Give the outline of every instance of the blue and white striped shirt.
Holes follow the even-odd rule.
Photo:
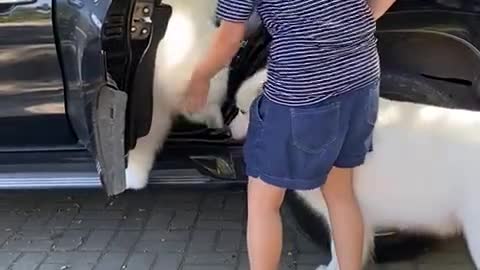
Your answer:
[[[292,106],[310,105],[336,95],[360,88],[370,83],[379,77],[380,73],[379,60],[374,33],[377,28],[366,0],[218,0],[217,15],[220,19],[237,22],[246,21],[255,9],[261,18],[263,23],[272,37],[267,65],[268,75],[264,87],[264,94],[272,101],[283,105]]]

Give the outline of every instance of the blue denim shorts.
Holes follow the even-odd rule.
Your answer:
[[[313,105],[298,107],[291,107],[277,104],[262,95],[256,98],[250,107],[250,117],[246,140],[243,149],[247,176],[258,178],[269,184],[287,189],[300,190],[305,190],[317,188],[323,185],[332,166],[344,168],[352,168],[360,165],[364,162],[366,154],[372,150],[372,133],[377,118],[379,97],[379,79],[365,87],[342,94]]]

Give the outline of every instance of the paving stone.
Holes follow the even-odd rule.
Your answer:
[[[222,209],[214,209],[210,210],[203,210],[201,211],[199,216],[199,220],[216,220],[214,221],[222,220],[235,221],[239,221],[243,222],[244,217],[244,213],[241,211],[230,210]]]
[[[296,263],[300,265],[300,264],[305,265],[318,265],[322,264],[327,265],[330,261],[330,256],[326,254],[322,253],[307,253],[309,254],[302,253],[298,253],[296,257]]]
[[[296,269],[296,265],[294,262],[294,258],[291,256],[283,256],[281,259],[280,266],[279,270],[292,270]],[[239,265],[238,270],[250,270],[248,262],[248,257],[246,253],[241,253],[239,259]]]
[[[50,265],[44,267],[55,267],[60,265],[61,267],[56,269],[66,270],[75,269],[93,269],[95,266],[101,254],[100,252],[51,252],[43,264]]]
[[[119,231],[114,237],[112,241],[109,244],[108,248],[110,251],[123,252],[128,252],[136,243],[140,236],[141,231]]]
[[[14,231],[8,230],[2,230],[4,231],[0,231],[0,248],[4,242],[7,241],[8,238],[12,236],[13,232]]]
[[[28,252],[43,251],[49,251],[55,242],[52,240],[40,240],[22,239],[18,239],[16,240],[10,240],[6,242],[5,243],[1,250],[14,251],[24,251]]]
[[[167,241],[187,241],[189,238],[190,231],[186,230],[178,230],[174,231],[162,230],[148,230],[150,231],[145,231],[141,237],[141,240],[162,241],[162,242]]]
[[[80,206],[81,209],[88,210],[101,210],[114,209],[110,203],[112,202],[104,195],[106,194],[97,193],[93,193],[95,194],[85,194],[85,196],[84,197],[80,197],[76,199],[72,199]]]
[[[69,227],[72,223],[74,219],[78,212],[78,209],[70,208],[67,209],[58,211],[49,219],[49,221],[44,225],[48,228],[52,228],[63,229]]]
[[[150,212],[143,208],[137,209],[139,208],[128,211],[120,222],[120,229],[142,229],[146,223],[149,217]]]
[[[151,215],[146,224],[146,229],[165,230],[167,229],[170,223],[174,216],[175,212],[176,211],[170,210],[164,210],[160,211],[153,211]]]
[[[0,217],[2,217],[0,220],[0,230],[6,230],[11,229],[16,230],[19,228],[27,221],[28,217],[23,215],[19,215],[14,212],[13,214],[12,211],[0,211]]]
[[[45,210],[43,211],[39,211],[35,213],[28,217],[24,224],[22,225],[22,229],[37,229],[45,227],[55,214],[54,212]]]
[[[227,194],[224,206],[224,209],[227,210],[233,211],[242,212],[244,211],[247,205],[246,202],[246,198],[245,193],[241,192],[234,192],[236,193]]]
[[[1,270],[6,269],[20,256],[20,253],[16,252],[0,252],[0,268]]]
[[[101,252],[81,252],[78,251],[74,252],[51,252],[45,261],[45,263],[56,264],[75,264],[82,263],[93,264],[98,260],[101,255]]]
[[[227,230],[225,231],[221,231],[219,237],[216,247],[216,251],[223,252],[229,252],[238,251],[240,248],[241,241],[243,236],[243,231],[239,230]]]
[[[173,270],[178,270],[180,266],[182,258],[182,254],[161,253],[160,255],[159,253],[152,268],[152,270],[168,270],[166,269]]]
[[[203,210],[218,209],[223,209],[225,200],[225,194],[223,193],[213,193],[206,195],[206,196],[204,200],[201,205],[201,209]]]
[[[62,233],[62,234],[59,238],[55,240],[54,246],[52,248],[56,251],[69,251],[74,250],[81,246],[85,240],[89,232],[88,231],[80,230],[69,230],[71,231],[66,231]]]
[[[43,264],[37,269],[40,270],[70,270],[73,268],[69,265],[55,264]],[[92,269],[91,267],[90,269]]]
[[[200,202],[186,201],[158,201],[154,208],[154,212],[156,210],[174,210],[189,211],[193,211],[198,209]]]
[[[172,241],[144,240],[140,240],[135,246],[134,251],[137,252],[153,253],[170,252],[184,252],[186,248],[187,242],[185,241]]]
[[[310,253],[322,253],[318,247],[311,243],[307,242],[301,242],[297,245],[296,242],[296,235],[292,232],[289,230],[284,230],[283,235],[283,243],[282,252],[286,254],[291,253],[295,251]],[[240,246],[240,250],[243,251],[247,251],[247,245],[245,237],[246,237],[246,233],[245,231],[241,231],[240,238],[241,236]],[[300,247],[297,251],[297,246]]]
[[[234,270],[235,268],[235,266],[231,265],[186,265],[181,269],[184,270]]]
[[[185,259],[185,264],[187,265],[191,264],[198,265],[225,265],[229,264],[232,265],[236,264],[236,263],[238,259],[238,254],[234,253],[227,253],[211,252],[209,253],[198,253],[188,254]]]
[[[181,211],[176,211],[175,215],[173,219],[170,224],[169,229],[174,230],[184,230],[192,228],[194,224],[196,217],[198,213],[197,211],[193,211],[189,210],[185,211],[183,210],[179,210]]]
[[[193,233],[192,238],[190,242],[189,248],[189,252],[211,252],[214,250],[216,238],[217,236],[217,231],[215,230],[195,230]]]
[[[128,254],[127,252],[108,252],[100,259],[98,263],[94,269],[97,270],[119,270],[124,269],[125,264]]]
[[[243,222],[239,221],[219,220],[199,220],[196,224],[196,228],[199,229],[207,229],[226,230],[241,230],[245,227],[244,226]]]
[[[77,216],[76,219],[85,219],[104,220],[121,220],[124,216],[124,211],[120,210],[81,210]]]
[[[11,267],[11,270],[35,270],[41,263],[46,257],[48,255],[45,253],[23,253],[15,262]]]
[[[144,190],[139,190],[130,192],[130,191],[125,192],[122,196],[116,198],[115,202],[117,202],[117,206],[119,205],[123,205],[123,208],[128,210],[137,209],[141,208],[151,210],[158,200],[160,198],[157,191],[146,189],[142,189]]]
[[[204,195],[202,192],[199,192],[190,190],[190,191],[185,190],[180,192],[176,191],[171,192],[167,191],[163,192],[161,196],[155,195],[154,196],[159,199],[158,200],[159,203],[165,202],[169,203],[174,202],[191,202],[196,203],[200,202]]]
[[[126,267],[125,269],[139,270],[149,270],[154,262],[155,258],[155,255],[146,253],[139,253],[141,254],[136,253],[131,255],[126,264],[125,263]]]
[[[176,192],[169,194],[163,194],[158,200],[155,205],[154,209],[163,209],[186,210],[197,210],[201,201],[202,195],[201,193],[194,194],[191,192],[182,193],[180,196]]]
[[[90,229],[116,229],[118,228],[120,223],[120,219],[116,220],[107,220],[109,219],[103,220],[81,219],[76,218],[71,221],[70,228],[73,229],[89,230]]]
[[[110,241],[113,237],[115,233],[115,231],[111,230],[95,230],[93,231],[92,231],[83,244],[80,248],[80,250],[91,251],[104,250],[107,246]]]
[[[181,252],[185,251],[188,239],[189,239],[189,231],[160,231],[146,231],[142,236],[135,247],[135,252]]]

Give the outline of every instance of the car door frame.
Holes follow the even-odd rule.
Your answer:
[[[80,143],[85,146],[95,159],[97,171],[105,191],[110,196],[122,193],[125,189],[125,164],[124,141],[125,117],[127,102],[127,93],[120,90],[114,82],[109,78],[106,67],[105,54],[102,48],[102,27],[105,21],[107,13],[112,1],[83,1],[57,0],[54,4],[54,22],[57,50],[62,69],[64,83],[67,115]]]

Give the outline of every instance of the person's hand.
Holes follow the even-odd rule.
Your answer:
[[[194,74],[187,85],[186,94],[183,104],[182,108],[184,112],[189,113],[193,113],[201,111],[205,106],[207,101],[208,93],[210,85],[210,80],[206,77],[199,76]]]

